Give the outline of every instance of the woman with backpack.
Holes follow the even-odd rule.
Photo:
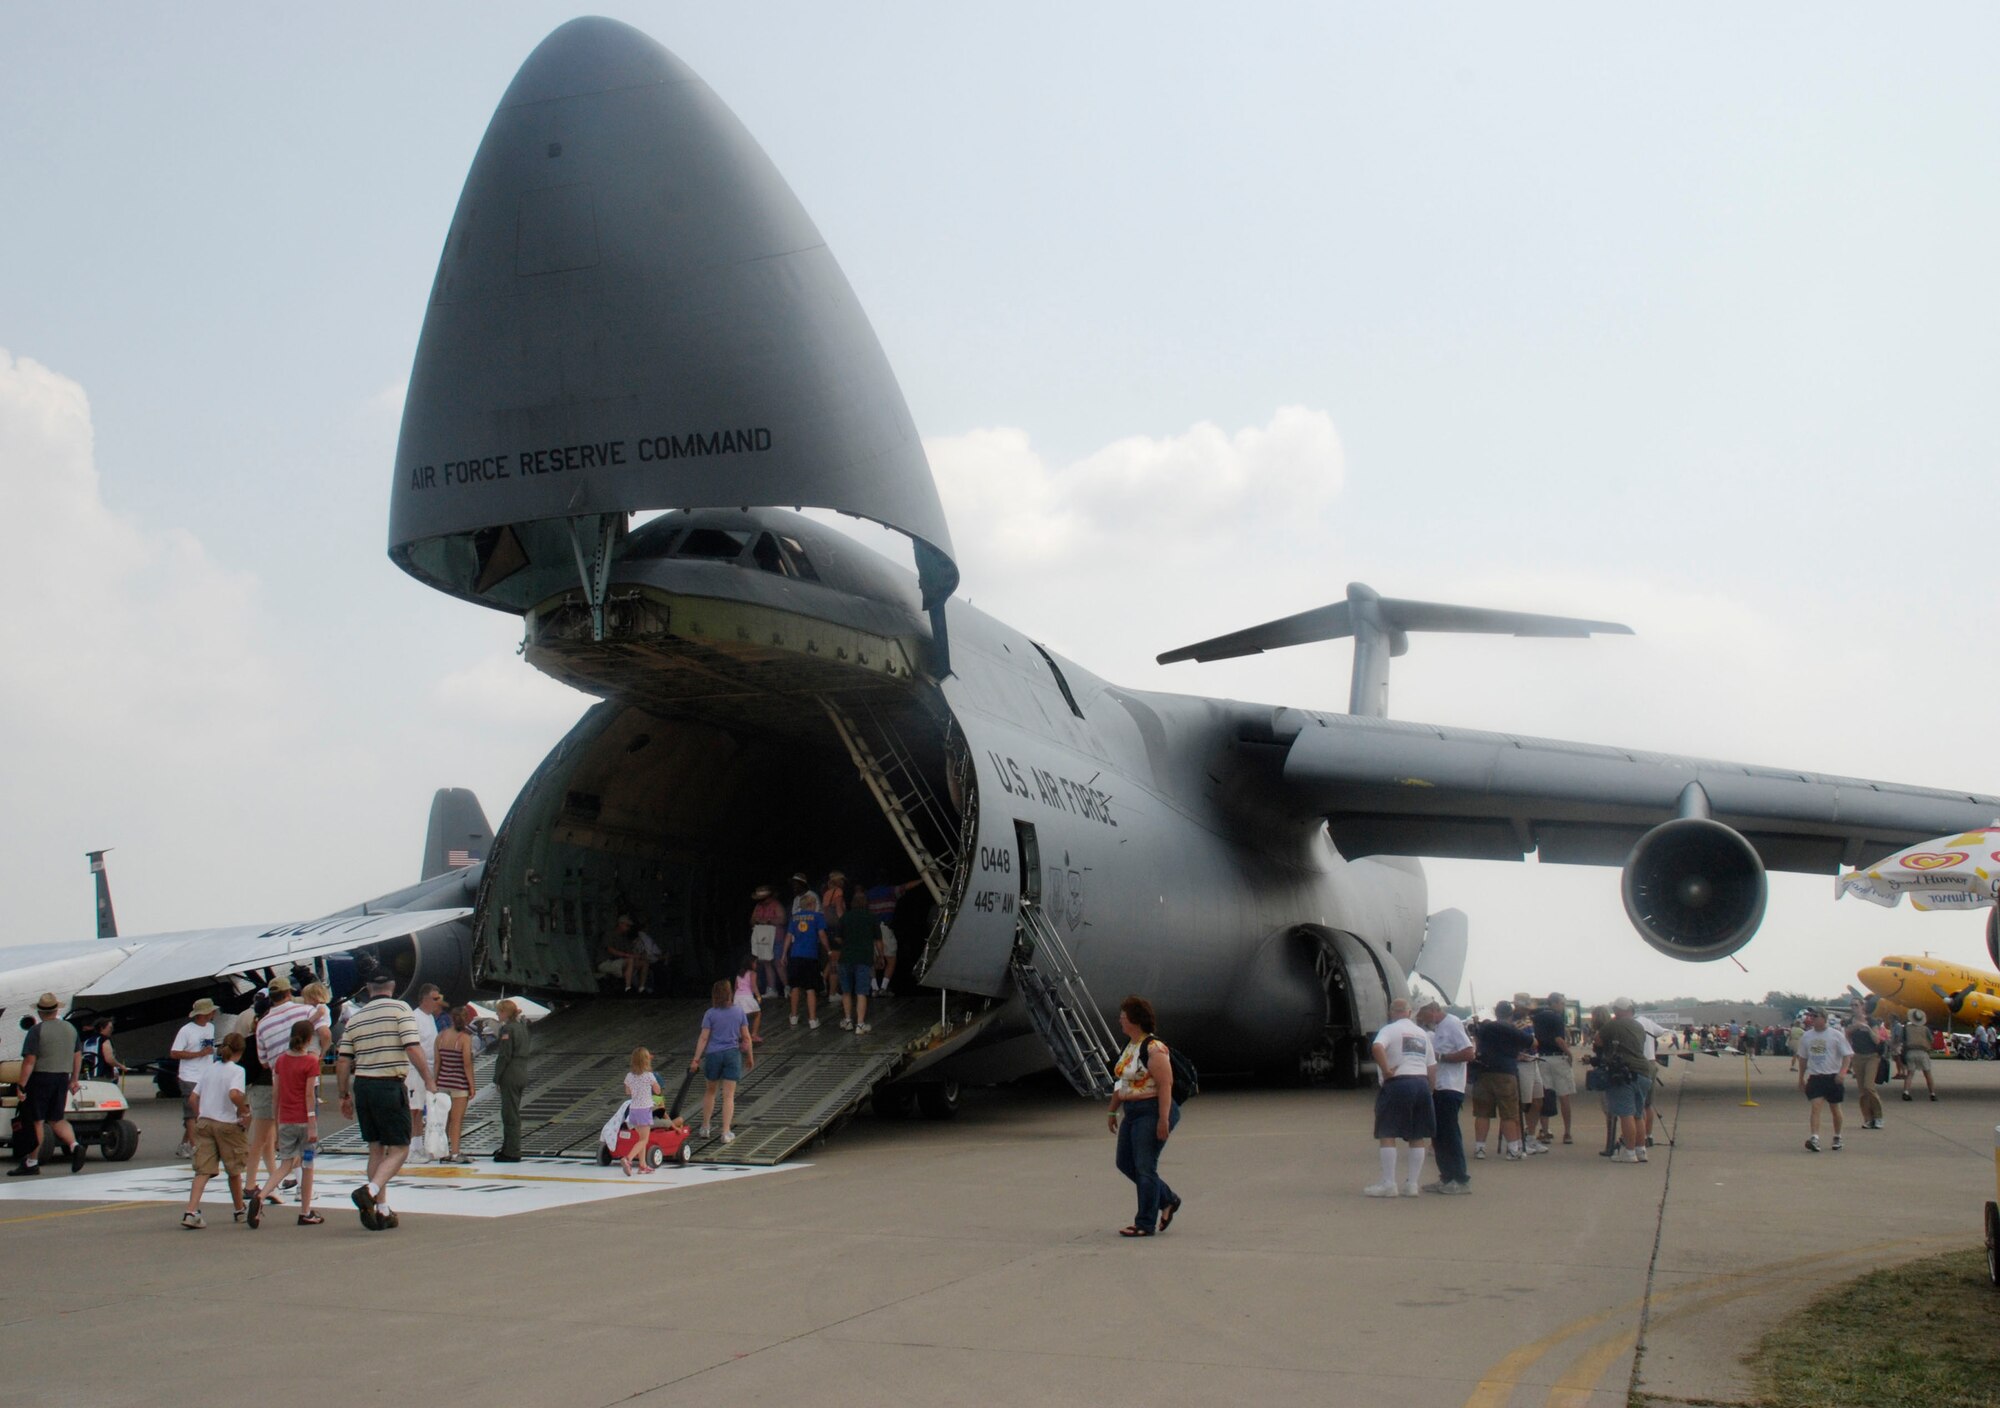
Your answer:
[[[1125,998],[1119,1008],[1119,1025],[1128,1042],[1113,1068],[1115,1083],[1109,1114],[1109,1127],[1117,1136],[1116,1168],[1136,1185],[1139,1209],[1132,1223],[1119,1231],[1124,1237],[1149,1237],[1168,1228],[1184,1202],[1158,1175],[1158,1159],[1180,1115],[1175,1086],[1173,1062],[1167,1045],[1155,1037],[1156,1017],[1150,1001],[1136,995]]]

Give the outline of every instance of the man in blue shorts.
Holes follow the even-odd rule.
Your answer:
[[[1609,1085],[1606,1095],[1606,1110],[1618,1120],[1619,1145],[1611,1160],[1620,1163],[1643,1163],[1648,1161],[1644,1142],[1643,1119],[1650,1093],[1653,1064],[1646,1055],[1647,1035],[1635,1018],[1636,1005],[1631,998],[1621,997],[1614,1002],[1612,1019],[1602,1027],[1604,1068]]]
[[[1410,1017],[1410,1002],[1400,997],[1389,1004],[1389,1023],[1376,1035],[1371,1052],[1383,1078],[1375,1106],[1374,1130],[1379,1146],[1381,1180],[1364,1188],[1366,1197],[1419,1196],[1422,1170],[1436,1126],[1431,1092],[1437,1062],[1431,1036]],[[1396,1144],[1400,1140],[1408,1145],[1408,1170],[1399,1190],[1396,1178]]]
[[[865,1035],[870,1029],[866,1020],[868,1000],[874,985],[874,966],[877,959],[882,929],[880,921],[867,903],[851,903],[836,922],[831,937],[838,946],[839,988],[843,1010],[842,1029]]]

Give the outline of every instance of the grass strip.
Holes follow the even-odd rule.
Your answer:
[[[1983,1249],[1949,1253],[1878,1270],[1833,1288],[1768,1332],[1747,1360],[1755,1375],[1759,1408],[1992,1408],[2000,1399],[2000,1292],[1987,1279]]]

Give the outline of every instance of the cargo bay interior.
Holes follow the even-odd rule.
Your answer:
[[[602,992],[599,969],[618,914],[631,913],[666,953],[653,985],[662,994],[698,997],[746,955],[752,888],[768,883],[785,899],[787,877],[802,871],[817,885],[833,867],[868,885],[922,880],[897,908],[900,967],[908,975],[922,949],[937,894],[950,898],[971,773],[949,711],[912,665],[913,644],[740,597],[700,597],[641,585],[616,599],[602,640],[580,604],[562,600],[529,614],[526,654],[544,672],[607,699],[585,716],[529,780],[496,841],[479,901],[476,962],[483,981],[557,993]],[[703,561],[704,570],[761,575],[772,571],[750,535],[738,564]]]

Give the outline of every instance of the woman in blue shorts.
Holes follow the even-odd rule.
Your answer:
[[[755,1068],[747,1016],[735,1000],[735,985],[724,979],[713,984],[710,1007],[703,1017],[696,1051],[689,1070],[700,1070],[706,1081],[701,1132],[704,1137],[710,1135],[718,1084],[722,1093],[722,1143],[734,1142],[733,1123],[735,1091],[746,1070]]]

